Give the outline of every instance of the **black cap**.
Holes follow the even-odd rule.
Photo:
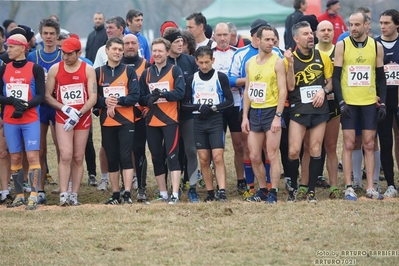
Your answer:
[[[330,6],[335,4],[339,2],[338,0],[328,0],[326,4],[326,7],[329,8]]]
[[[270,26],[269,22],[263,19],[258,19],[260,18],[256,19],[252,22],[250,32],[251,36],[255,33],[256,33],[258,29],[262,26]]]

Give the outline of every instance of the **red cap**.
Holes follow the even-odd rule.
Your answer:
[[[74,51],[80,51],[81,49],[81,44],[79,40],[75,38],[71,37],[64,41],[62,45],[61,50],[66,53],[70,53]]]
[[[175,22],[171,21],[165,21],[161,26],[160,28],[161,36],[163,36],[165,29],[169,27],[178,28],[178,26]]]
[[[80,40],[79,36],[77,34],[73,33],[69,33],[69,36],[73,38],[75,38],[79,40]]]

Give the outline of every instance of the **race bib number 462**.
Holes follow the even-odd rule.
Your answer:
[[[350,65],[352,66],[348,66],[348,85],[351,86],[370,86],[371,84],[371,66],[367,65]]]
[[[60,88],[62,103],[65,105],[79,105],[84,104],[84,100],[83,93],[84,85],[81,83],[77,83],[79,84],[75,84],[61,85]]]
[[[12,97],[20,99],[26,101],[28,101],[28,95],[29,85],[27,84],[9,83],[6,86],[6,96],[8,97]]]

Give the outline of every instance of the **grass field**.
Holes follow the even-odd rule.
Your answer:
[[[398,198],[379,201],[367,200],[362,193],[357,202],[328,199],[328,190],[316,189],[319,201],[316,205],[305,202],[286,203],[283,179],[280,183],[279,202],[274,205],[243,202],[235,190],[236,183],[232,158],[231,138],[227,137],[226,152],[226,164],[228,180],[227,194],[229,201],[225,203],[210,203],[190,204],[185,193],[180,204],[171,206],[163,203],[141,204],[135,203],[131,206],[108,206],[102,205],[112,192],[100,192],[95,188],[87,186],[87,176],[85,172],[79,196],[81,206],[64,208],[57,206],[59,197],[48,192],[57,187],[47,186],[48,205],[39,207],[36,211],[25,211],[23,207],[16,209],[8,209],[4,206],[0,206],[0,264],[5,265],[151,265],[310,265],[318,264],[359,265],[399,265],[399,238],[398,234],[399,216]],[[149,161],[148,184],[147,195],[152,198],[157,187],[152,173],[152,166]],[[54,147],[50,145],[49,163],[52,176],[57,179],[57,168],[54,151]],[[98,149],[100,142],[99,122],[95,120],[95,144]],[[207,195],[205,189],[199,188],[200,199],[204,199]],[[342,174],[339,173],[339,184],[342,189]],[[382,188],[384,192],[387,184],[382,181]],[[378,251],[395,251],[390,253],[383,253]]]

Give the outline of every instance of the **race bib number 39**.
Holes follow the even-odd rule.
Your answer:
[[[163,82],[151,83],[149,85],[149,89],[152,94],[152,92],[153,90],[158,89],[162,92],[166,92],[170,91],[170,86],[169,81],[161,81]],[[160,98],[154,103],[163,103],[168,101],[164,98]]]
[[[258,103],[265,103],[267,87],[267,83],[261,82],[250,82],[248,90],[248,95],[251,102]]]
[[[26,84],[8,83],[6,86],[6,96],[8,97],[12,97],[20,99],[26,101],[28,101],[28,94],[29,86],[30,85]]]
[[[351,86],[370,86],[371,84],[371,80],[370,82],[371,76],[371,66],[367,65],[350,65],[352,66],[348,66],[348,85]]]
[[[62,102],[65,105],[79,105],[84,104],[83,92],[84,86],[81,82],[77,84],[73,84],[65,85],[60,86],[60,90],[61,94]]]
[[[104,97],[116,96],[115,97],[117,98],[126,96],[126,91],[124,86],[113,86],[109,87],[104,87],[103,90]]]
[[[319,85],[316,85],[312,86],[300,87],[301,102],[304,104],[310,103],[313,102],[313,98],[317,91],[321,89],[321,86]]]
[[[399,85],[399,65],[395,65],[397,64],[393,65],[384,65],[384,68],[386,80],[386,84],[389,85]]]

